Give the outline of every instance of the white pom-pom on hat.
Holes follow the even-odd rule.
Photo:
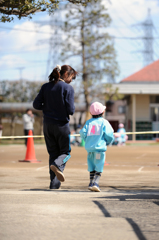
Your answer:
[[[61,70],[61,66],[60,65],[56,65],[57,71],[60,72]]]

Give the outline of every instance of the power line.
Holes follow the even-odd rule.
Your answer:
[[[50,32],[36,31],[34,30],[25,30],[16,28],[4,27],[0,26],[1,29],[6,29],[16,31],[26,32],[35,33],[49,34],[52,32]]]
[[[159,37],[145,37],[147,36],[143,37],[122,37],[114,36],[110,36],[117,39],[124,39],[135,40],[148,39],[152,40],[157,39],[159,39]]]
[[[6,51],[4,48],[5,55],[7,52],[14,54],[14,53],[18,54],[25,53],[29,53],[29,54],[33,52],[39,51],[39,49],[27,50],[14,51],[14,49],[12,52],[12,49],[8,49],[8,47]],[[46,51],[46,49],[41,49],[42,51]],[[1,50],[1,54],[3,51],[4,50]],[[34,45],[33,44],[33,46],[34,46]]]
[[[115,9],[115,14],[118,19],[123,23],[124,23],[125,26],[129,28],[130,28],[125,21],[121,18],[116,10]],[[132,40],[140,40],[137,38],[132,37],[134,38],[130,37],[132,38],[129,37],[129,38],[125,36],[122,36],[122,38],[114,38],[117,39],[121,39],[119,40],[123,39]],[[135,42],[131,41],[130,40],[130,44],[134,46],[135,46],[136,49],[136,42],[137,44],[138,47],[139,43],[137,41]],[[119,32],[119,29],[116,30]],[[121,34],[121,31],[120,34],[122,35],[124,34]]]
[[[153,27],[155,31],[157,34],[158,37],[159,35],[159,34],[155,26],[153,24]],[[159,47],[159,45],[157,41],[155,39],[154,44],[158,45],[156,46]]]
[[[129,17],[132,17],[130,18],[134,20],[132,21],[136,21],[136,19],[134,18],[135,17],[131,15],[126,8],[125,8],[120,0],[117,0],[120,2],[120,6],[122,6],[122,7]]]
[[[141,37],[143,36],[139,37],[132,37],[122,36],[124,37],[116,36],[112,36],[114,35],[110,36],[116,39],[122,39],[137,40],[144,39],[147,37]],[[16,29],[5,27],[6,30],[7,29],[18,31],[29,32],[39,33],[48,34],[52,34],[52,32],[44,32],[32,30],[28,30]],[[153,37],[150,39],[159,39],[159,37]],[[0,25],[0,28],[3,28],[4,30],[4,27],[1,27]],[[62,36],[62,34],[59,34],[59,36]]]
[[[136,19],[129,13],[127,9],[126,10],[122,3],[121,2],[120,7],[121,5],[123,9],[127,14],[128,15],[130,16],[128,17],[132,17],[130,18],[136,21]],[[125,21],[118,15],[119,20],[123,22],[127,27],[128,29],[129,27],[129,25],[128,27],[126,22],[125,24]],[[153,41],[155,43],[158,38],[156,37],[157,38],[153,37],[153,39],[148,39],[147,37],[147,41],[150,40],[148,41]],[[141,37],[142,38],[136,38],[136,40],[141,40],[146,41],[146,39]],[[157,55],[154,51],[154,55],[157,56]],[[134,38],[129,39],[132,40],[134,39],[135,40]],[[136,29],[139,31],[140,31],[138,28]],[[139,25],[138,23],[136,26],[136,28],[138,24]],[[157,28],[156,31],[157,33]]]
[[[131,26],[127,25],[128,26],[123,26],[113,25],[113,24],[108,27],[106,28],[110,28],[121,29],[130,29]],[[159,29],[159,27],[155,27],[155,29]]]
[[[18,69],[14,67],[12,68],[8,67],[7,69],[7,67],[5,68],[3,67],[2,69],[0,66],[1,71],[4,71],[12,69],[12,70],[16,70]],[[35,65],[31,64],[33,65],[28,66],[30,65],[25,65],[25,68],[35,68],[37,66]],[[42,62],[37,64],[43,64],[41,65],[45,64]],[[45,60],[45,62],[46,62],[46,61]]]
[[[52,32],[46,32],[35,30],[30,30],[16,29],[11,28],[7,27],[4,27],[0,26],[0,28],[13,30],[14,31],[30,32],[39,33],[48,34],[52,34]],[[128,39],[133,40],[140,39],[144,39],[145,37],[140,36],[142,37],[132,37],[122,36],[124,37],[116,36],[110,36],[117,39]],[[152,37],[152,39],[159,39],[159,37]],[[117,25],[116,28],[118,28]],[[61,36],[63,35],[61,34],[60,34]]]
[[[133,60],[134,61],[130,60],[119,60],[119,62],[126,63],[131,63],[129,64],[134,63],[139,62],[139,63],[143,61],[141,60],[135,60],[137,61]],[[11,67],[7,67],[5,68],[1,68],[1,71],[5,71],[9,69],[16,70],[20,68],[14,68],[16,67],[10,68]],[[34,65],[26,65],[25,68],[33,68],[37,66]],[[42,64],[44,63],[39,63]],[[45,62],[47,62],[46,60]]]

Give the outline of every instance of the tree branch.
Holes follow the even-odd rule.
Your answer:
[[[29,16],[28,15],[33,13],[43,11],[41,9],[33,8],[29,10],[24,12],[25,11],[22,11],[14,9],[10,10],[6,10],[6,8],[2,7],[0,7],[0,12],[8,15],[17,15],[25,17]]]

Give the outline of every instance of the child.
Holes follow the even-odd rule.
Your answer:
[[[119,129],[117,130],[117,134],[119,134],[119,136],[117,138],[118,145],[125,145],[125,143],[128,138],[126,134],[124,133],[126,132],[124,126],[124,124],[120,123],[119,125]]]
[[[92,118],[86,122],[83,128],[81,129],[80,134],[81,138],[85,141],[85,149],[87,150],[88,154],[87,156],[88,170],[90,173],[90,183],[88,187],[89,190],[93,191],[100,192],[99,184],[99,180],[102,172],[103,172],[103,169],[105,161],[105,152],[107,148],[107,144],[108,146],[114,139],[113,132],[114,132],[109,122],[102,117],[105,111],[106,107],[102,105],[102,104],[98,102],[95,102],[91,104],[90,108],[90,112],[92,116]]]

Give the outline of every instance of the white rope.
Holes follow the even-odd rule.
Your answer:
[[[17,139],[26,138],[32,138],[30,137],[37,138],[44,138],[44,135],[33,135],[29,136],[1,136],[0,139],[15,139],[19,138]],[[145,132],[126,132],[123,134],[129,135],[131,135],[136,134],[134,135],[143,134],[156,134],[158,133],[159,135],[159,131],[149,131]],[[72,134],[69,136],[80,136],[80,134]],[[114,134],[116,134],[115,132]]]

